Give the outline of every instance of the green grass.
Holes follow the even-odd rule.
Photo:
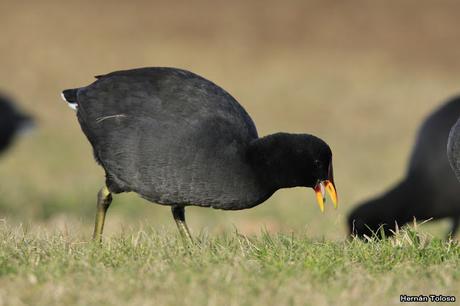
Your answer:
[[[203,233],[197,237],[196,245],[185,247],[176,232],[151,228],[139,231],[124,230],[117,236],[106,239],[102,246],[88,241],[86,236],[80,236],[67,232],[53,232],[35,227],[11,227],[4,222],[0,227],[0,305],[225,305],[324,305],[329,304],[352,305],[361,304],[386,305],[399,302],[399,294],[447,294],[460,296],[460,247],[458,242],[433,238],[412,228],[403,229],[394,238],[377,241],[371,240],[367,242],[356,240],[333,242],[325,240],[313,240],[304,234],[272,234],[262,233],[256,236],[245,236],[235,232],[213,236]]]

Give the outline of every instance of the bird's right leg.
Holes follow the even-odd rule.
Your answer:
[[[100,242],[102,241],[102,235],[106,213],[112,201],[112,196],[110,191],[107,186],[103,186],[98,193],[97,200],[97,209],[95,222],[95,226],[93,236],[93,240]]]
[[[181,235],[184,241],[188,241],[189,243],[193,243],[193,241],[189,230],[185,221],[185,210],[183,206],[174,205],[171,208],[174,219]]]
[[[454,238],[456,235],[456,233],[460,224],[460,217],[456,216],[454,218],[453,216],[452,225],[450,231],[448,233],[448,238]]]

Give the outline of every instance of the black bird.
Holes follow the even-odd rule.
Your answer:
[[[396,229],[395,222],[399,227],[411,221],[415,218],[421,220],[448,218],[452,218],[453,223],[448,235],[454,235],[459,225],[460,213],[460,186],[451,169],[446,154],[446,148],[450,129],[460,115],[460,97],[455,97],[447,102],[426,118],[419,130],[415,145],[410,158],[407,172],[405,178],[385,193],[360,205],[351,212],[348,218],[348,224],[351,233],[361,237],[365,235],[379,237],[382,229],[387,237]]]
[[[81,128],[93,147],[95,159],[104,168],[106,175],[106,186],[99,191],[94,238],[100,241],[106,212],[112,200],[111,194],[132,191],[152,202],[171,206],[173,215],[182,236],[191,239],[184,217],[184,206],[192,205],[227,210],[236,210],[250,208],[264,202],[278,189],[299,186],[315,188],[321,210],[326,189],[336,205],[337,199],[333,179],[332,154],[328,144],[313,135],[280,133],[259,138],[253,121],[239,103],[227,92],[213,83],[191,72],[173,68],[140,68],[96,76],[97,80],[86,87],[64,90],[62,96],[76,112]]]
[[[0,95],[0,153],[6,150],[10,145],[18,134],[28,128],[33,126],[33,121],[31,117],[21,112],[14,104],[11,99],[5,96]]]

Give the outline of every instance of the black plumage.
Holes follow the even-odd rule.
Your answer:
[[[27,115],[22,112],[15,106],[13,101],[9,98],[5,96],[0,96],[0,153],[6,150],[14,140],[17,135],[22,131],[33,125],[33,121],[30,116]]]
[[[106,172],[106,194],[132,191],[153,202],[173,206],[183,211],[183,206],[194,205],[229,210],[250,208],[264,201],[280,188],[299,186],[315,187],[318,194],[326,188],[335,195],[332,174],[332,154],[328,144],[313,135],[280,133],[259,138],[253,121],[239,103],[223,89],[211,82],[191,72],[173,68],[141,68],[132,70],[120,71],[97,77],[95,82],[86,87],[64,90],[63,96],[70,106],[77,109],[77,116],[83,131],[92,145],[96,159]]]
[[[448,159],[453,170],[458,180],[460,181],[460,117],[452,127],[450,131],[448,139],[447,152]]]
[[[449,130],[460,115],[460,96],[450,100],[435,111],[424,121],[419,130],[415,145],[410,158],[407,172],[402,181],[398,183],[388,191],[381,195],[360,205],[351,212],[348,218],[348,224],[351,232],[361,237],[365,235],[371,236],[375,233],[379,236],[382,229],[386,235],[391,235],[395,228],[395,223],[401,226],[413,220],[414,216],[417,220],[452,218],[453,223],[449,235],[454,234],[457,229],[460,216],[460,187],[450,167],[446,154]]]

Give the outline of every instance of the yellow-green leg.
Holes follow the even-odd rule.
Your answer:
[[[456,233],[460,225],[460,217],[456,217],[458,216],[454,217],[452,221],[453,221],[452,224],[451,228],[447,235],[447,238],[454,238],[456,237]]]
[[[112,201],[112,196],[108,188],[105,185],[99,192],[97,198],[97,209],[95,222],[95,226],[93,236],[93,240],[101,242],[102,240],[102,235],[106,213]]]
[[[183,206],[172,206],[171,208],[174,219],[177,225],[179,231],[184,241],[186,241],[190,243],[193,243],[193,241],[189,230],[186,224],[185,217],[185,210]]]

